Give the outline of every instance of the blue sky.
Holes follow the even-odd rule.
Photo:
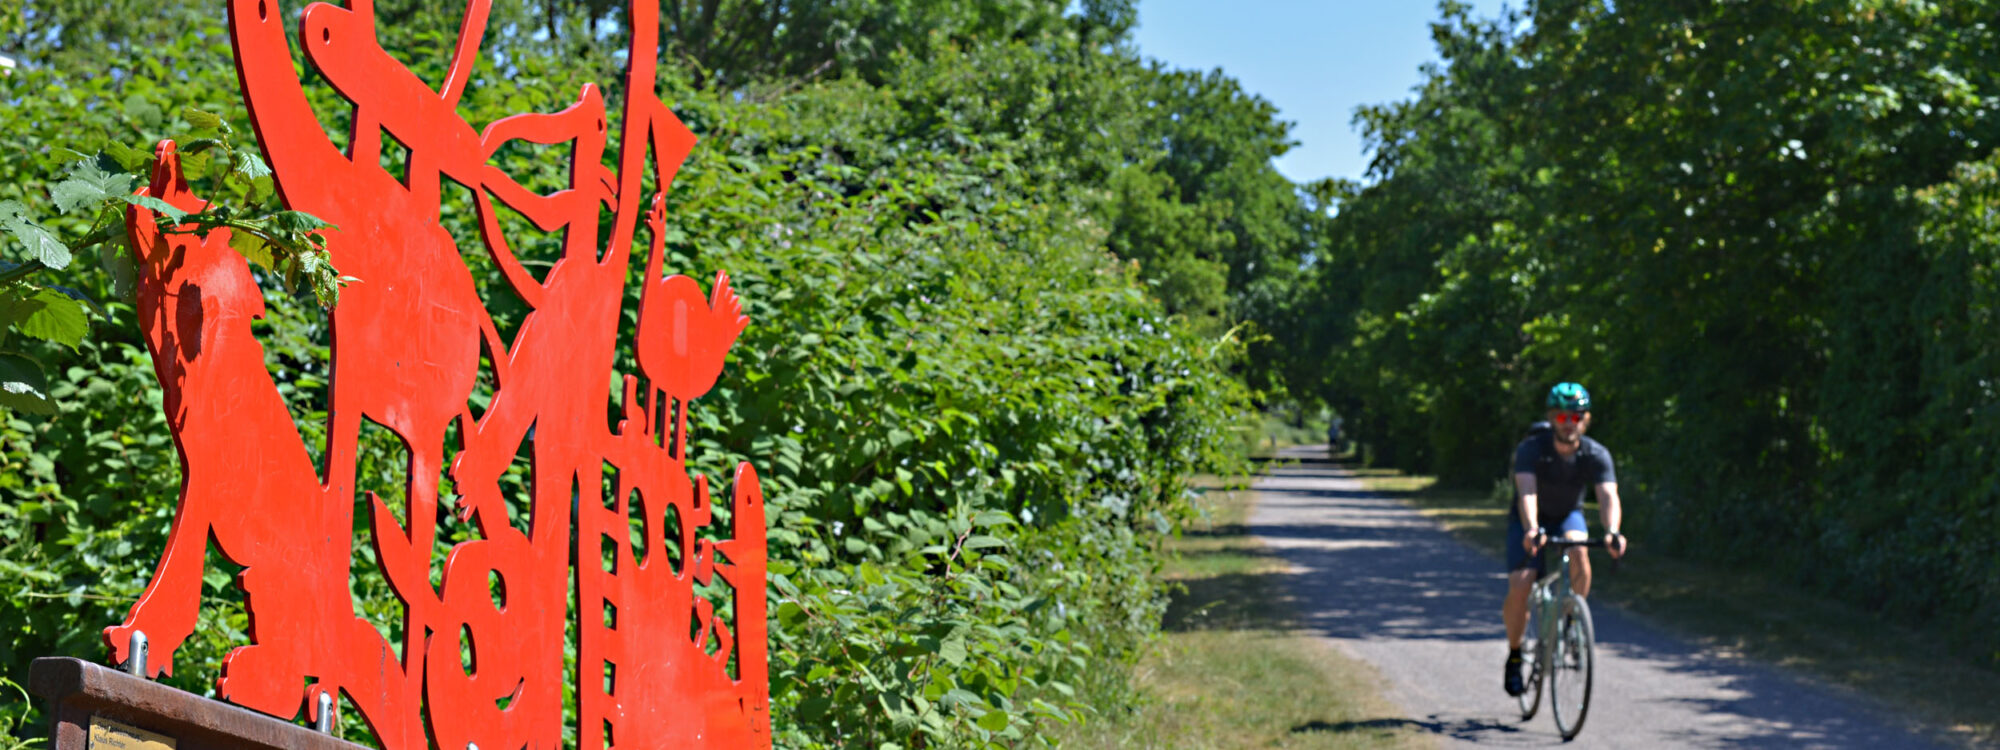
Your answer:
[[[1292,138],[1300,144],[1276,162],[1279,171],[1299,183],[1330,176],[1360,179],[1366,167],[1359,135],[1350,123],[1357,106],[1406,99],[1420,79],[1419,65],[1437,59],[1429,24],[1439,16],[1433,0],[1242,0],[1234,3],[1211,0],[1139,0],[1139,25],[1134,35],[1141,54],[1177,68],[1205,70],[1217,67],[1281,109],[1281,118],[1293,122]],[[1471,0],[1474,16],[1493,17],[1500,12],[1502,0]]]

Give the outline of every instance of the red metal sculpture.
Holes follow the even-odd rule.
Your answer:
[[[150,636],[156,675],[195,626],[207,540],[241,566],[253,641],[227,656],[217,696],[279,717],[318,716],[322,693],[351,702],[387,749],[562,747],[564,679],[575,679],[581,748],[769,747],[764,512],[757,476],[747,463],[737,468],[727,509],[713,508],[707,477],[690,477],[685,462],[686,405],[715,384],[727,351],[748,322],[724,273],[705,297],[693,278],[663,275],[663,196],[641,194],[648,167],[663,192],[696,140],[655,94],[658,9],[636,0],[617,174],[602,166],[609,131],[603,96],[590,85],[562,112],[509,116],[477,132],[456,113],[477,55],[491,0],[471,0],[448,77],[434,90],[378,46],[371,0],[308,6],[298,36],[307,57],[354,107],[352,145],[344,154],[327,138],[293,70],[290,41],[276,0],[229,0],[229,22],[250,114],[285,203],[337,225],[327,237],[335,267],[356,278],[332,312],[332,374],[324,473],[314,464],[273,382],[250,322],[264,313],[261,290],[224,230],[201,239],[156,231],[152,213],[136,209],[128,222],[141,269],[139,311],[185,471],[180,508],[156,576],[125,622],[104,632],[118,662],[134,630]],[[357,443],[364,419],[393,430],[410,451],[403,513],[368,492],[376,559],[405,608],[403,643],[391,643],[355,612],[349,591]],[[473,188],[486,247],[529,312],[509,341],[497,330],[451,235],[438,224],[444,179]],[[569,147],[572,184],[547,196],[530,191],[490,163],[500,147],[514,140]],[[515,257],[499,224],[496,202],[565,237],[562,256],[539,281]],[[442,462],[457,449],[447,475],[476,537],[451,548],[438,586],[431,582]],[[632,362],[616,362],[621,304],[641,217],[651,231]],[[510,524],[499,480],[524,445],[531,445],[533,483],[528,528]],[[166,142],[149,193],[188,210],[199,206]],[[499,386],[481,415],[468,406],[485,350]],[[409,150],[404,181],[378,166],[384,131]],[[578,615],[576,673],[565,675],[564,646],[573,592]],[[733,529],[721,542],[697,537],[722,511]],[[612,382],[623,381],[622,422],[607,426]],[[722,581],[734,600],[713,602],[695,591]],[[600,236],[600,206],[612,210],[609,237]],[[459,445],[445,445],[455,422]],[[599,565],[602,544],[616,553]]]

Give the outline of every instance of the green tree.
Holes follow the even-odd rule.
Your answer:
[[[1979,466],[1972,419],[1992,401],[1976,383],[1990,378],[1983,257],[1991,253],[1984,218],[1995,132],[1992,61],[2000,57],[1987,3],[1804,2],[1743,4],[1644,4],[1541,0],[1503,19],[1473,20],[1464,6],[1446,2],[1436,36],[1444,60],[1413,99],[1362,111],[1375,156],[1372,184],[1341,193],[1314,292],[1338,335],[1314,344],[1332,374],[1324,388],[1383,460],[1469,482],[1497,475],[1506,444],[1537,410],[1537,393],[1559,379],[1585,381],[1598,397],[1601,437],[1620,451],[1622,480],[1631,487],[1630,528],[1663,544],[1727,560],[1773,562],[1799,579],[1872,605],[1894,604],[1963,638],[1996,622],[1988,593],[2000,536],[1991,469]]]

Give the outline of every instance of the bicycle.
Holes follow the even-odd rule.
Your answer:
[[[1549,680],[1549,701],[1558,729],[1564,741],[1572,740],[1581,730],[1589,708],[1594,664],[1594,630],[1587,601],[1573,592],[1570,580],[1570,548],[1606,547],[1604,540],[1580,541],[1553,539],[1544,542],[1543,549],[1560,551],[1560,561],[1555,570],[1541,577],[1534,585],[1530,595],[1528,636],[1531,640],[1522,649],[1533,654],[1525,691],[1517,697],[1524,721],[1531,720],[1538,712],[1544,676]]]

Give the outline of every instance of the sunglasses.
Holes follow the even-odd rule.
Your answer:
[[[1588,414],[1584,412],[1574,412],[1564,411],[1556,414],[1555,421],[1561,424],[1580,423]]]

